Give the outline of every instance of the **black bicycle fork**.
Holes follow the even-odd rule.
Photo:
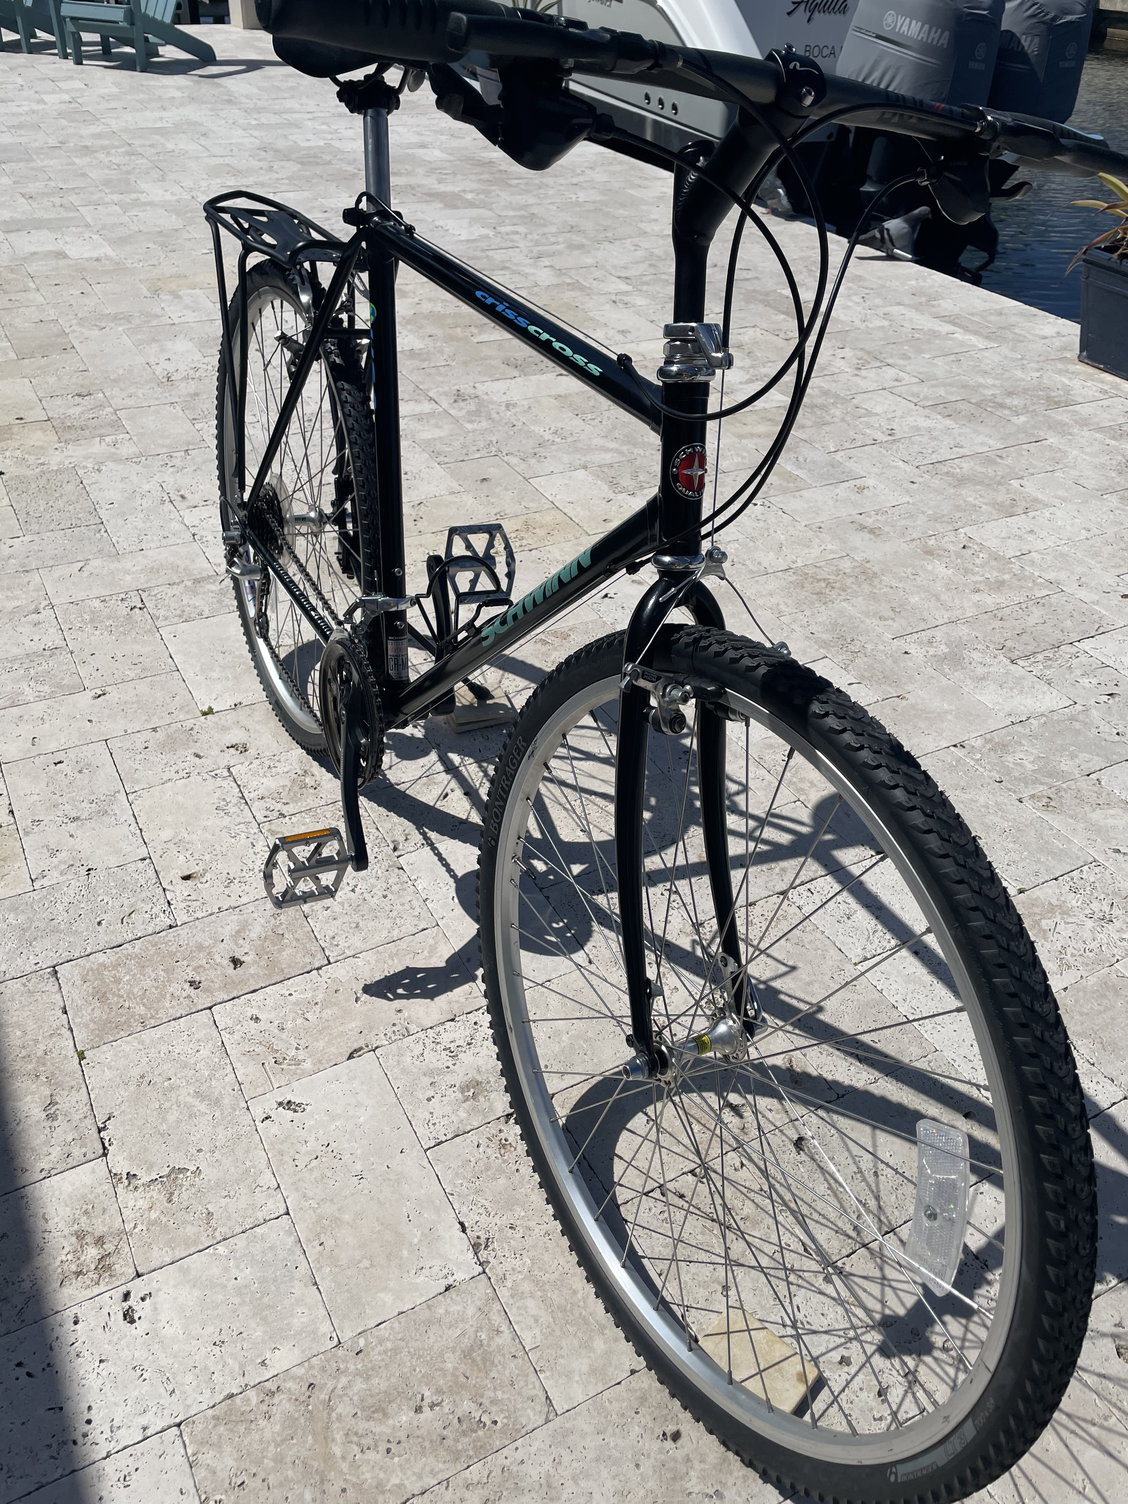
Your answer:
[[[692,1041],[661,1040],[654,1024],[655,1001],[663,980],[647,971],[644,861],[646,770],[650,735],[681,734],[688,721],[683,706],[698,698],[696,746],[705,857],[717,925],[718,955],[704,958],[707,982],[728,983],[725,1012],[741,1021],[741,1035],[752,1032],[754,1013],[738,940],[726,821],[726,718],[716,701],[654,668],[656,643],[674,609],[686,609],[699,626],[723,630],[724,614],[703,580],[720,572],[725,556],[715,548],[703,554],[701,532],[707,461],[706,439],[710,384],[717,371],[732,365],[717,327],[703,323],[708,249],[716,228],[693,203],[693,163],[688,161],[675,182],[673,228],[675,259],[674,321],[666,327],[665,361],[658,374],[663,389],[659,502],[659,536],[686,548],[686,553],[662,552],[653,558],[659,576],[634,609],[626,632],[616,755],[614,838],[621,935],[635,1057],[624,1069],[629,1076],[662,1077],[671,1071],[670,1051],[707,1053],[713,1048],[707,1033]]]

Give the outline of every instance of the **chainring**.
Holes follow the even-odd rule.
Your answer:
[[[379,771],[382,763],[386,724],[382,699],[364,644],[354,632],[341,631],[333,636],[325,647],[319,666],[319,708],[329,757],[336,772],[340,775],[342,760],[341,711],[346,702],[351,704],[350,715],[361,714],[363,738],[357,786],[364,787]]]

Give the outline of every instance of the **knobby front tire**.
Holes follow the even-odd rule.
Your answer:
[[[1040,1434],[1066,1389],[1085,1333],[1095,1262],[1095,1192],[1086,1120],[1069,1045],[1045,976],[1013,905],[965,825],[917,762],[873,718],[818,676],[780,654],[723,632],[664,628],[654,666],[694,692],[684,735],[650,734],[644,795],[645,936],[657,1027],[673,1061],[664,1079],[630,1079],[622,1069],[633,1053],[621,957],[613,839],[614,756],[623,637],[611,636],[571,656],[529,698],[502,752],[487,805],[480,870],[481,935],[488,1001],[504,1076],[536,1170],[581,1264],[613,1316],[660,1378],[712,1432],[778,1486],[855,1504],[960,1499],[1011,1467]],[[726,719],[725,814],[740,953],[759,1017],[748,1053],[694,1055],[685,1045],[715,1027],[735,993],[722,960],[701,831],[697,749],[702,716]],[[935,1223],[948,1228],[952,1263],[934,1262]]]

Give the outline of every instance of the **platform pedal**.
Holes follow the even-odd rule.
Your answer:
[[[354,864],[341,832],[334,827],[280,837],[274,842],[263,869],[263,880],[266,893],[273,906],[279,909],[336,898],[346,871]]]
[[[456,615],[464,608],[508,606],[511,602],[516,572],[515,554],[504,528],[499,522],[449,528],[444,560],[446,580],[454,602]]]

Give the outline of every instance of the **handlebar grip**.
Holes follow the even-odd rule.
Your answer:
[[[521,18],[510,12],[502,19],[480,16],[459,3],[450,21],[447,36],[452,52],[483,51],[495,57],[548,59],[573,63],[583,71],[630,73],[653,67],[668,50],[634,33],[566,26]]]
[[[512,17],[513,9],[490,0],[256,0],[256,12],[262,28],[276,37],[319,43],[384,56],[390,59],[423,64],[449,61],[456,56],[447,44],[447,30],[454,12],[490,18]]]
[[[996,145],[1030,164],[1079,176],[1093,176],[1102,172],[1122,175],[1128,168],[1128,156],[1110,147],[1103,137],[1082,133],[1062,124],[1024,115],[1003,115],[990,109],[986,111],[997,127]]]

